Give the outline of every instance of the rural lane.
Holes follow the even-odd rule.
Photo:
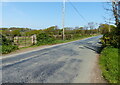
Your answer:
[[[16,55],[12,55],[5,58],[3,57],[1,66],[0,71],[2,71],[2,82],[5,83],[9,83],[7,82],[14,83],[91,83],[91,75],[95,66],[97,60],[99,49],[101,48],[101,44],[99,42],[99,38],[102,37],[101,35],[99,36],[97,36],[76,41],[64,44],[58,45],[51,47],[38,50],[30,52],[20,54]]]

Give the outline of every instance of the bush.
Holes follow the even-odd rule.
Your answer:
[[[81,37],[81,35],[79,34],[74,34],[73,37],[73,39]]]
[[[11,45],[12,44],[11,41],[4,36],[0,34],[0,45]]]
[[[119,40],[120,36],[118,34],[118,29],[117,28],[113,28],[115,29],[110,31],[112,32],[109,32],[103,35],[103,38],[102,36],[101,41],[104,47],[107,46],[111,46],[118,47],[119,45]]]
[[[49,35],[45,33],[41,33],[37,35],[37,45],[42,45],[49,44],[53,44],[55,40],[55,38],[54,37]]]
[[[101,53],[100,58],[100,63],[102,71],[102,73],[106,80],[107,80],[111,83],[118,83],[119,80],[120,82],[120,78],[118,77],[119,75],[119,70],[118,66],[119,68],[118,63],[118,48],[108,47],[106,47],[106,49],[105,47]]]
[[[19,48],[17,47],[19,46],[12,45],[12,42],[4,36],[2,35],[0,35],[0,53],[4,54],[9,53]]]
[[[66,41],[67,40],[71,40],[72,39],[72,35],[68,34],[66,35],[65,36]]]
[[[2,54],[6,54],[18,49],[18,46],[6,45],[2,45]]]

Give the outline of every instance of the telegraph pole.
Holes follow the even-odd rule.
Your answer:
[[[111,30],[110,23],[111,17],[109,20],[109,33]]]
[[[65,31],[64,27],[65,19],[65,0],[63,0],[62,13],[62,25],[63,31],[62,36],[63,34],[63,40],[65,40]]]

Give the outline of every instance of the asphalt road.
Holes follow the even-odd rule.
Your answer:
[[[101,46],[100,42],[99,44],[99,38],[102,36],[95,36],[97,37],[93,37],[81,40],[68,43],[51,47],[43,49],[17,55],[11,55],[10,57],[2,59],[2,65],[1,63],[2,68],[0,68],[0,72],[2,69],[2,82],[5,83],[46,83],[90,83],[91,81],[91,73],[93,70],[95,63],[96,63],[97,55]]]

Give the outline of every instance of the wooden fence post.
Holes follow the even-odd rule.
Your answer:
[[[31,37],[32,46],[34,44],[33,39],[33,34]]]
[[[17,35],[16,40],[18,46],[19,44],[19,37]]]
[[[35,33],[34,38],[35,45],[37,42],[37,37]]]
[[[14,44],[19,45],[19,37],[17,36],[13,38],[14,40]]]
[[[25,37],[25,48],[26,46],[26,35]]]
[[[32,43],[33,45],[37,43],[36,34],[35,34],[31,36],[32,40]]]

